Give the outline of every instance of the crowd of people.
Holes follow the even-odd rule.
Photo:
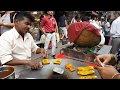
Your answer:
[[[51,43],[52,52],[51,53],[53,58],[55,58],[56,54],[57,41],[56,34],[57,33],[61,34],[60,37],[61,40],[65,38],[66,38],[69,42],[67,33],[68,35],[67,29],[69,25],[75,23],[88,22],[93,25],[100,30],[101,40],[102,41],[98,44],[101,45],[105,45],[103,44],[111,45],[112,47],[110,54],[97,55],[95,59],[95,63],[98,63],[98,67],[97,68],[100,74],[103,79],[120,79],[119,67],[118,63],[119,65],[120,55],[119,57],[120,42],[119,38],[120,38],[119,26],[120,22],[120,13],[119,11],[115,11],[111,12],[111,17],[102,17],[102,16],[98,18],[96,15],[96,17],[84,16],[76,15],[72,18],[70,23],[68,23],[67,18],[67,17],[64,11],[61,14],[59,18],[59,23],[54,16],[55,12],[53,11],[47,11],[45,14],[41,15],[39,26],[39,30],[41,31],[44,36],[44,46],[42,47],[37,46],[32,35],[31,35],[29,31],[31,27],[35,20],[35,17],[32,16],[30,12],[22,11],[17,11],[19,12],[13,11],[1,11],[0,24],[0,65],[10,65],[14,66],[16,75],[16,79],[18,75],[19,76],[21,70],[30,67],[33,69],[37,69],[41,67],[42,67],[42,63],[36,62],[38,61],[31,60],[31,55],[32,53],[41,54],[44,58],[48,58],[47,53],[50,43]],[[111,61],[114,62],[114,66],[110,64]],[[110,39],[106,40],[106,36],[110,37],[108,38]],[[100,66],[101,64],[102,62],[105,66]],[[112,22],[109,21],[112,19]]]

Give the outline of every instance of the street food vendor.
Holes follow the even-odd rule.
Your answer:
[[[43,55],[45,57],[46,52],[45,51],[43,48],[39,48],[35,43],[33,39],[33,38],[30,33],[28,33],[32,22],[34,21],[34,18],[30,13],[26,12],[25,12],[21,11],[23,12],[19,12],[15,15],[14,22],[15,26],[9,31],[6,32],[1,35],[0,40],[0,57],[1,65],[10,65],[14,66],[16,79],[19,76],[20,72],[21,71],[28,67],[32,68],[33,69],[37,69],[43,66],[42,65],[40,62],[36,62],[33,60],[31,60],[31,53],[33,53],[34,51],[34,53]]]
[[[120,79],[120,72],[119,74],[120,70],[120,54],[119,56],[120,53],[120,49],[116,55],[112,54],[105,54],[96,56],[95,61],[95,62],[99,64],[101,63],[105,66],[98,66],[97,68],[100,74],[103,79]],[[108,65],[109,64],[111,65]]]

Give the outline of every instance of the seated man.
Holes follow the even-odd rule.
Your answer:
[[[15,72],[15,76],[19,76],[21,70],[25,70],[23,69],[28,68],[28,66],[32,68],[33,69],[37,69],[41,67],[43,65],[39,62],[37,62],[33,60],[31,60],[31,56],[32,52],[36,53],[37,54],[42,54],[45,58],[46,53],[44,49],[43,48],[39,48],[35,43],[33,39],[33,38],[30,33],[28,33],[32,22],[34,21],[34,18],[30,13],[26,12],[18,12],[15,16],[14,21],[14,25],[15,25],[11,30],[7,31],[1,35],[0,40],[0,57],[1,65],[10,65],[14,66]]]

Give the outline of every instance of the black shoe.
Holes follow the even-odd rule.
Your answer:
[[[53,56],[52,54],[53,59],[56,59],[54,54]]]

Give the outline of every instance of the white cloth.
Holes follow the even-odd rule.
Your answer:
[[[105,38],[102,32],[102,30],[100,30],[101,40],[99,44],[100,45],[104,45],[105,43]]]
[[[112,36],[113,37],[120,37],[120,16],[112,22],[111,26],[110,33]]]
[[[67,33],[68,35],[67,28],[65,27],[60,27],[60,28],[63,32],[66,38],[68,38]]]
[[[100,45],[105,43],[105,38],[103,34],[100,26],[98,25],[96,25],[98,24],[94,22],[90,23],[100,30],[99,32],[101,36],[101,40],[99,44]]]
[[[56,53],[56,37],[55,32],[53,33],[47,33],[47,36],[46,36],[44,49],[47,51],[48,49],[48,45],[49,47],[50,40],[52,40],[52,55],[55,55]]]
[[[2,64],[4,64],[13,59],[13,58],[17,58],[21,60],[31,60],[31,54],[32,52],[36,52],[37,48],[39,48],[35,43],[32,36],[30,35],[32,34],[27,33],[24,38],[24,42],[23,39],[21,36],[14,27],[10,30],[8,31],[7,31],[1,35],[0,40],[0,59]],[[26,66],[22,65],[16,65],[18,66],[14,66],[15,69],[15,73],[19,73],[20,71],[25,69]]]
[[[44,44],[45,42],[46,37],[45,34],[43,34],[40,39],[40,44]]]
[[[110,31],[110,23],[107,21],[105,24],[105,31]]]
[[[102,27],[98,25],[95,21],[89,23],[93,25],[97,28],[100,29],[102,28]]]
[[[71,24],[76,22],[75,18],[72,18],[71,23]]]

